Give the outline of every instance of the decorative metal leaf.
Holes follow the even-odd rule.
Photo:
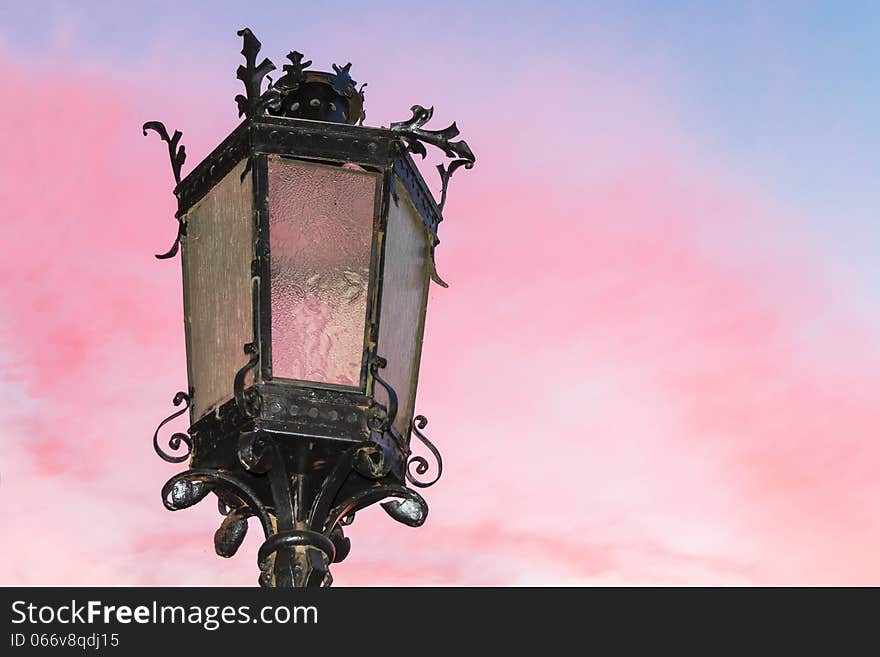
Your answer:
[[[390,130],[399,134],[406,145],[409,151],[424,158],[427,152],[424,144],[430,144],[442,150],[447,157],[456,159],[447,166],[438,165],[442,184],[441,199],[438,205],[441,211],[445,205],[448,182],[455,170],[463,166],[467,169],[472,168],[475,162],[475,157],[468,144],[464,140],[450,141],[459,135],[459,130],[455,122],[441,130],[425,130],[422,126],[432,118],[434,109],[414,104],[411,109],[413,115],[409,120],[390,124]]]
[[[432,117],[434,109],[433,107],[427,109],[419,105],[415,105],[411,107],[413,115],[410,120],[391,124],[390,129],[393,131],[398,130],[413,130],[418,129]]]
[[[234,555],[241,545],[246,535],[248,527],[247,516],[237,513],[230,513],[223,521],[214,536],[215,551],[219,556],[228,558]]]
[[[364,88],[369,84],[365,82],[361,84],[361,85],[357,92],[363,105],[365,101],[365,97]],[[366,112],[363,108],[361,111],[361,115],[358,121],[357,125],[362,126],[364,123],[366,116]]]
[[[338,523],[331,532],[330,538],[335,547],[335,551],[334,562],[337,563],[343,561],[348,556],[351,546],[350,538],[345,537],[341,526]]]
[[[179,473],[167,481],[162,489],[163,503],[168,510],[175,511],[191,506],[203,498],[211,491],[219,491],[228,505],[232,499],[238,500],[235,504],[237,510],[240,514],[244,508],[247,514],[257,517],[266,536],[273,532],[273,524],[267,509],[256,492],[238,478],[230,473],[215,469],[197,468]]]
[[[267,57],[257,66],[256,60],[261,48],[261,43],[248,27],[237,32],[238,35],[243,37],[243,47],[241,53],[245,58],[247,64],[238,66],[237,73],[237,78],[241,80],[245,87],[246,95],[237,95],[235,99],[238,106],[239,116],[246,115],[250,117],[258,113],[266,107],[281,101],[277,91],[265,98],[261,97],[261,91],[263,78],[277,67]]]
[[[332,66],[335,73],[333,77],[332,87],[340,96],[351,97],[355,89],[356,83],[350,76],[351,61],[344,66],[340,67],[334,63]]]
[[[186,159],[185,147],[179,144],[182,134],[179,130],[174,131],[173,136],[169,137],[167,130],[163,123],[158,121],[149,121],[142,125],[143,136],[147,136],[148,129],[154,131],[167,143],[172,170],[176,185],[181,182],[181,169]],[[178,231],[174,242],[166,253],[154,255],[158,259],[168,259],[174,257],[178,250],[181,238],[185,233],[185,225],[182,218],[178,217]]]
[[[289,90],[295,90],[304,79],[304,71],[312,64],[311,60],[304,62],[302,60],[304,55],[296,51],[292,51],[286,56],[291,63],[287,64],[282,67],[285,73],[275,84],[274,87]]]
[[[153,256],[157,259],[169,259],[174,257],[177,253],[179,249],[181,239],[186,233],[186,226],[182,218],[178,218],[178,229],[175,240],[169,250],[162,254],[156,254]]]
[[[394,519],[401,523],[411,527],[417,527],[423,525],[427,517],[428,507],[424,500],[415,491],[410,491],[411,495],[402,500],[393,500],[381,503],[382,508]]]
[[[460,134],[455,122],[441,130],[425,130],[421,128],[433,115],[434,108],[425,108],[419,105],[414,105],[411,109],[413,116],[407,121],[392,123],[390,127],[391,131],[400,133],[408,144],[418,140],[438,147],[449,157],[459,157],[473,164],[475,158],[467,143],[462,140],[455,142],[449,141]],[[417,147],[416,152],[424,156],[424,147]]]
[[[182,136],[182,132],[178,130],[175,131],[172,137],[169,137],[167,130],[163,123],[158,121],[148,121],[142,125],[143,136],[146,136],[148,130],[152,130],[158,134],[162,140],[168,144],[168,149],[174,177],[176,185],[181,182],[181,169],[186,159],[186,154],[185,147],[178,144]]]
[[[431,266],[430,275],[431,280],[444,288],[448,288],[449,284],[444,281],[440,276],[437,270],[435,254],[436,248],[436,240],[432,240],[430,251],[430,262]]]
[[[448,168],[444,164],[436,165],[440,174],[442,186],[441,193],[441,200],[437,207],[442,211],[445,205],[449,180],[455,171],[462,166],[470,169],[473,165],[473,161],[469,161],[465,159],[458,159],[449,163]]]
[[[205,481],[193,479],[181,479],[174,484],[171,490],[170,500],[172,505],[175,509],[181,509],[186,508],[195,504],[204,498],[213,488],[212,484]]]
[[[406,144],[409,151],[415,154],[420,155],[423,159],[427,156],[427,151],[425,147],[418,138],[409,136],[404,136],[403,138]]]

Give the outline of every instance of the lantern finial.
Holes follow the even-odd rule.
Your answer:
[[[287,56],[291,63],[283,66],[285,74],[274,83],[270,82],[266,91],[261,93],[262,81],[276,66],[267,58],[257,67],[256,60],[261,44],[248,27],[238,32],[245,42],[242,51],[247,64],[239,67],[238,76],[245,84],[247,95],[236,96],[240,115],[266,112],[270,115],[338,123],[358,124],[363,122],[364,83],[359,90],[350,75],[351,62],[343,66],[333,65],[334,73],[306,70],[311,65],[311,61],[303,61],[304,55],[297,51],[291,51]]]

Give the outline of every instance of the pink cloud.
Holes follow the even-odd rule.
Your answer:
[[[530,143],[510,139],[522,117],[484,119],[478,108],[458,120],[479,157],[477,168],[454,178],[437,261],[452,289],[432,289],[418,409],[432,418],[427,432],[445,452],[445,479],[428,493],[432,514],[419,531],[395,525],[379,511],[363,512],[351,530],[353,555],[334,570],[338,584],[733,583],[877,583],[878,521],[875,517],[878,407],[874,396],[880,376],[875,317],[858,316],[835,281],[827,279],[824,258],[792,213],[701,154],[672,116],[663,114],[661,93],[593,72],[572,99],[587,110],[574,129],[556,133],[553,108],[530,105]],[[0,198],[7,214],[0,228],[7,251],[0,263],[0,300],[8,310],[0,325],[5,403],[0,421],[1,485],[8,495],[34,503],[0,509],[6,531],[2,583],[169,584],[254,584],[257,527],[237,556],[227,561],[213,555],[210,541],[219,519],[210,504],[170,515],[159,504],[159,486],[175,471],[153,456],[149,437],[175,391],[185,387],[179,265],[152,259],[174,238],[173,201],[163,143],[140,136],[140,124],[166,108],[181,124],[192,165],[234,122],[234,114],[206,123],[205,99],[179,110],[148,70],[123,81],[69,65],[48,84],[9,52],[0,52],[0,83],[16,99],[8,146],[0,157]],[[534,74],[524,70],[521,84],[504,88],[491,103],[516,107]],[[37,551],[55,551],[61,541],[66,552],[36,572],[21,565]],[[388,103],[376,102],[376,115],[388,114]]]

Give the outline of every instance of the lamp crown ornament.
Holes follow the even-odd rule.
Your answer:
[[[153,436],[154,451],[169,464],[188,461],[189,469],[170,478],[161,491],[168,510],[186,509],[214,493],[223,520],[214,537],[215,553],[226,558],[237,553],[254,518],[266,539],[256,555],[262,586],[327,586],[333,581],[328,567],[348,556],[351,542],[343,533],[359,511],[378,502],[393,519],[412,528],[424,524],[429,508],[416,489],[434,485],[442,472],[441,454],[423,432],[428,420],[414,411],[429,282],[447,286],[437,274],[434,258],[449,179],[458,168],[471,168],[476,159],[454,123],[441,131],[423,128],[434,111],[414,104],[411,119],[382,128],[364,127],[364,87],[351,78],[351,63],[332,66],[333,72],[313,71],[302,53],[291,51],[277,81],[269,77],[276,64],[260,55],[261,43],[249,28],[241,29],[243,64],[236,70],[245,92],[234,97],[242,123],[185,177],[180,172],[187,156],[178,130],[171,135],[161,122],[145,122],[142,132],[154,131],[167,145],[175,182],[178,230],[172,247],[156,258],[169,259],[181,252],[189,387],[172,398],[177,410],[160,423]],[[439,148],[451,161],[438,167],[441,185],[439,201],[429,190],[410,154],[426,156],[425,144]],[[189,430],[172,434],[164,447],[158,433],[167,423],[189,412]],[[422,444],[425,456],[412,453],[412,437]]]
[[[248,27],[238,32],[243,38],[242,54],[247,62],[238,68],[237,76],[245,84],[246,94],[236,96],[240,116],[247,116],[264,111],[270,115],[338,123],[359,124],[365,117],[363,109],[364,98],[363,87],[356,91],[356,83],[350,76],[351,62],[342,67],[333,64],[334,74],[307,69],[313,62],[303,60],[304,54],[292,50],[286,57],[291,62],[283,66],[284,75],[275,82],[270,80],[266,92],[261,92],[263,81],[277,66],[267,58],[257,65],[261,44]]]

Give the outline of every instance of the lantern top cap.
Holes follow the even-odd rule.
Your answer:
[[[304,60],[304,55],[296,50],[287,54],[288,63],[283,66],[284,75],[269,85],[265,92],[261,91],[263,78],[277,67],[267,57],[257,66],[257,57],[262,45],[248,27],[237,32],[243,39],[242,53],[247,63],[238,67],[237,76],[245,85],[246,95],[236,96],[240,116],[244,115],[251,116],[262,111],[270,115],[348,124],[362,124],[365,117],[363,85],[358,89],[350,74],[351,62],[342,67],[333,63],[333,73],[306,69],[313,63]]]
[[[261,140],[265,152],[278,152],[283,132],[289,138],[286,153],[321,159],[331,152],[329,136],[334,133],[334,144],[350,141],[355,151],[345,150],[345,161],[375,161],[386,167],[392,154],[397,175],[416,181],[427,209],[424,214],[433,216],[432,230],[437,246],[436,226],[442,219],[450,178],[458,169],[472,169],[476,157],[467,142],[460,138],[456,122],[440,130],[425,128],[435,109],[413,104],[411,119],[391,123],[387,128],[364,128],[363,123],[365,118],[363,84],[358,88],[350,74],[351,62],[343,66],[333,65],[333,73],[307,69],[313,62],[305,61],[302,53],[293,50],[286,56],[290,63],[283,66],[284,74],[275,81],[267,75],[277,68],[268,58],[256,63],[262,44],[248,27],[236,32],[243,40],[242,54],[246,62],[237,68],[237,77],[245,86],[245,93],[235,97],[240,116],[247,117],[215,150],[183,178],[182,169],[187,153],[181,142],[182,132],[176,129],[171,135],[161,121],[149,121],[143,124],[143,134],[154,130],[167,145],[178,199],[178,234],[171,248],[156,258],[167,259],[176,255],[185,229],[182,215],[219,180],[216,175],[226,175],[240,158],[253,156],[252,138]],[[441,150],[450,161],[437,166],[441,181],[440,199],[434,198],[407,152],[425,158],[428,145]],[[381,156],[376,153],[380,146],[385,149]],[[266,77],[269,85],[263,89]]]

